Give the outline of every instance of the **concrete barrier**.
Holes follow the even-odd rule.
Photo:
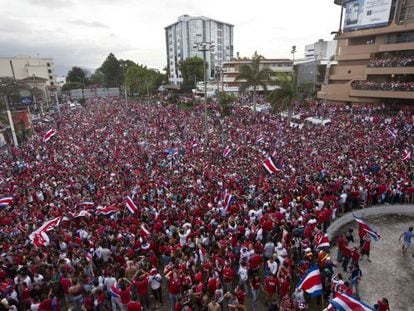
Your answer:
[[[368,217],[388,215],[396,214],[399,215],[414,215],[414,205],[410,205],[383,205],[362,209],[353,211],[342,216],[336,219],[329,227],[327,231],[330,240],[337,235],[338,230],[345,225],[353,221],[354,221],[352,214],[363,219]]]

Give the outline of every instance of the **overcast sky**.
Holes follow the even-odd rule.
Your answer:
[[[340,7],[333,4],[333,0],[256,0],[252,1],[242,0],[211,0],[207,1],[185,0],[0,0],[0,56],[28,55],[46,57],[53,57],[59,74],[65,74],[67,69],[75,65],[88,68],[98,68],[109,53],[113,52],[117,58],[129,59],[152,68],[162,69],[166,64],[165,40],[164,27],[177,21],[177,17],[184,14],[195,16],[201,15],[229,23],[234,24],[234,52],[240,52],[240,56],[251,56],[256,50],[267,58],[290,58],[291,45],[296,45],[298,52],[296,57],[303,57],[304,45],[322,39],[332,39],[331,31],[338,30],[339,23]]]

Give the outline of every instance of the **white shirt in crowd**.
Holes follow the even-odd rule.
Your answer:
[[[158,272],[155,276],[151,275],[149,277],[149,283],[152,290],[158,290],[156,289],[160,288],[162,279],[161,275]]]

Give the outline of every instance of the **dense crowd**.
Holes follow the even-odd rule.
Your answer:
[[[381,82],[375,81],[359,80],[355,80],[357,81],[353,81],[351,85],[353,89],[360,90],[370,90],[393,91],[406,91],[410,92],[414,91],[414,82],[408,82],[392,81],[386,82],[388,81]]]
[[[13,196],[13,203],[0,210],[0,310],[109,310],[265,310],[304,310],[309,303],[319,303],[294,286],[312,265],[317,264],[322,274],[324,302],[341,292],[357,296],[362,275],[358,265],[361,255],[369,255],[370,237],[362,233],[360,247],[351,247],[352,232],[338,238],[339,258],[333,258],[328,247],[318,247],[329,224],[344,212],[373,205],[414,202],[414,189],[411,159],[403,159],[404,151],[413,146],[409,131],[413,119],[408,111],[394,116],[383,116],[374,109],[351,111],[330,106],[326,113],[333,119],[330,126],[291,128],[278,116],[266,113],[253,113],[250,109],[236,108],[221,123],[219,109],[212,104],[209,108],[209,140],[205,141],[202,106],[180,111],[175,105],[143,105],[133,101],[127,107],[119,98],[91,100],[86,107],[71,111],[65,110],[52,121],[36,126],[36,135],[20,148],[1,158],[0,197]],[[50,230],[34,238],[32,233],[50,219],[57,221]],[[279,172],[270,175],[261,164],[270,155]],[[45,143],[43,136],[51,128],[57,133]],[[132,202],[132,215],[125,205],[128,195]],[[379,300],[380,311],[387,310],[386,300]],[[227,145],[231,153],[222,155]]]
[[[368,67],[407,67],[414,66],[414,58],[411,56],[389,56],[385,57],[382,57],[370,60]]]

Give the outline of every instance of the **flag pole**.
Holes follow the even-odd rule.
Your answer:
[[[323,287],[322,289],[321,304],[321,311],[325,310],[324,309],[325,300],[324,302],[324,296]]]

